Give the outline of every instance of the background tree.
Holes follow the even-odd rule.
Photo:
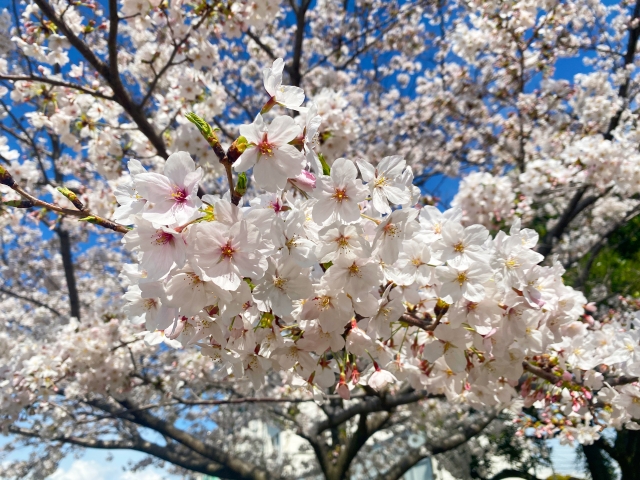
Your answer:
[[[125,321],[135,307],[123,307],[123,290],[131,281],[120,267],[136,258],[119,247],[120,234],[128,232],[115,208],[128,194],[125,161],[134,157],[157,171],[172,152],[188,150],[205,171],[200,193],[223,193],[228,187],[225,165],[185,114],[191,110],[217,126],[225,155],[240,131],[264,106],[261,69],[283,56],[286,84],[301,87],[315,102],[322,121],[315,143],[330,167],[341,155],[376,162],[389,155],[403,155],[421,186],[437,175],[466,176],[452,204],[463,209],[465,224],[480,223],[497,233],[519,219],[538,230],[543,240],[537,249],[550,265],[554,254],[570,272],[568,278],[598,302],[635,292],[633,228],[637,212],[638,164],[635,101],[639,3],[608,7],[594,2],[477,2],[273,1],[76,3],[38,1],[12,3],[2,16],[3,141],[0,154],[18,189],[3,188],[2,273],[3,429],[25,445],[44,445],[28,461],[9,464],[7,475],[40,478],[55,469],[58,460],[77,448],[135,449],[187,471],[237,479],[300,475],[290,470],[290,459],[266,458],[253,437],[238,427],[260,417],[298,434],[313,452],[307,474],[342,479],[359,466],[383,478],[398,478],[425,456],[453,451],[485,430],[510,421],[495,398],[488,410],[477,400],[467,398],[454,407],[433,384],[419,389],[409,381],[384,394],[365,386],[347,402],[327,389],[328,401],[316,408],[304,390],[291,389],[287,376],[273,371],[259,391],[196,351],[146,346],[138,328]],[[531,405],[540,392],[552,392],[562,368],[544,358],[525,358],[523,380],[516,386]],[[619,435],[622,448],[594,438],[598,426],[585,421],[586,439],[618,461],[625,476],[624,455],[633,431]],[[603,306],[595,321],[584,316],[585,335],[595,336],[610,325],[631,325],[628,315],[607,315]],[[431,335],[440,318],[402,316],[402,332]],[[554,76],[567,58],[587,59],[585,72],[564,80]],[[572,426],[530,421],[527,416],[521,425],[533,425],[546,434],[573,435]],[[489,477],[490,465],[470,463],[474,478]],[[530,470],[527,458],[509,458],[524,476]],[[614,385],[619,371],[597,368]],[[574,367],[569,381],[586,388]],[[420,447],[411,447],[412,434],[422,438]],[[554,396],[550,402],[563,406],[566,400]]]

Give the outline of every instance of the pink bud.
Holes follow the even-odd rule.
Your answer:
[[[306,192],[310,192],[316,188],[316,179],[314,175],[310,172],[306,170],[302,170],[300,174],[297,177],[288,179],[290,182],[300,189]]]
[[[573,377],[571,373],[567,371],[565,371],[562,375],[562,379],[566,381],[571,381]]]
[[[336,387],[335,391],[341,398],[345,400],[349,400],[350,398],[350,391],[346,383],[340,382]]]
[[[345,400],[349,400],[350,398],[350,391],[346,383],[346,376],[344,372],[340,373],[340,378],[339,383],[336,387],[335,391],[339,396]]]
[[[183,330],[185,325],[187,322],[187,317],[182,316],[178,319],[175,319],[172,326],[164,330],[166,337],[172,340],[178,337]]]

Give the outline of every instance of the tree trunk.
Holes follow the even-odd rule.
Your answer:
[[[62,225],[59,225],[55,230],[59,238],[60,244],[60,251],[62,259],[69,296],[70,312],[71,316],[75,317],[80,321],[80,304],[75,275],[70,237],[68,231],[63,229]]]
[[[587,466],[592,480],[615,480],[611,466],[611,462],[601,447],[596,444],[590,445],[582,445],[581,447],[585,457]]]

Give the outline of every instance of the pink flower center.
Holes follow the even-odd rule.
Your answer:
[[[275,200],[275,201],[270,202],[270,208],[271,208],[277,213],[279,213],[282,209],[282,205],[279,200]]]
[[[335,200],[340,203],[344,201],[349,199],[349,196],[347,195],[346,188],[344,189],[340,189],[336,188],[334,193],[332,197]]]
[[[188,195],[185,189],[181,187],[175,186],[174,185],[171,195],[174,199],[176,203],[180,203],[181,204],[186,202]]]
[[[226,245],[222,246],[221,251],[221,256],[224,257],[228,258],[232,258],[235,251],[233,247],[228,242]]]
[[[173,241],[173,235],[170,233],[160,230],[156,232],[155,239],[155,243],[158,245],[165,245]]]
[[[262,140],[257,146],[261,154],[264,155],[271,157],[273,154],[274,146],[269,143],[266,133]]]

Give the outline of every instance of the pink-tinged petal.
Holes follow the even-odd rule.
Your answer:
[[[174,263],[173,258],[169,249],[161,248],[157,248],[149,251],[145,251],[142,257],[140,264],[147,271],[147,280],[158,280],[165,276],[170,270]]]
[[[470,244],[483,244],[489,236],[489,232],[484,226],[480,225],[472,225],[464,229],[465,243]]]
[[[144,198],[152,202],[159,202],[171,197],[172,187],[170,180],[163,175],[155,173],[142,173],[144,174],[139,174],[134,177],[134,182],[137,192]]]
[[[431,363],[433,363],[441,357],[444,353],[444,344],[439,341],[433,341],[424,345],[423,355],[422,355],[424,359]]]
[[[322,118],[317,114],[317,108],[312,108],[316,106],[314,105],[309,111],[307,115],[306,132],[306,137],[310,139],[313,137],[319,128],[322,122]]]
[[[450,304],[455,302],[461,298],[462,294],[461,289],[458,283],[454,282],[448,282],[443,284],[440,288],[440,297],[448,303]]]
[[[284,174],[288,177],[294,177],[301,171],[304,166],[304,154],[291,145],[283,145],[274,151],[271,160],[275,162]]]
[[[450,245],[454,245],[462,241],[464,234],[464,228],[460,224],[452,222],[447,222],[442,228],[442,237],[445,242]]]
[[[333,164],[330,174],[335,186],[342,188],[352,183],[356,179],[357,171],[355,164],[350,160],[343,158],[338,158]]]
[[[239,127],[240,134],[245,137],[250,144],[259,144],[262,140],[263,134],[265,130],[263,117],[259,113],[255,119],[253,123],[248,125],[243,125]]]
[[[490,266],[484,263],[476,262],[471,264],[470,268],[468,270],[468,277],[472,279],[476,283],[483,283],[489,280],[492,275],[492,271]]]
[[[245,172],[253,167],[256,163],[258,159],[259,153],[259,149],[256,147],[248,147],[243,153],[240,157],[233,165],[235,172]]]
[[[382,214],[386,214],[391,213],[391,209],[386,199],[386,198],[380,190],[381,189],[375,188],[372,193],[372,202],[375,209]]]
[[[158,225],[170,225],[176,222],[173,208],[176,204],[173,199],[167,199],[153,204],[151,206],[146,208],[142,213],[143,218]]]
[[[352,223],[358,221],[360,218],[360,211],[357,203],[350,201],[344,201],[339,203],[337,202],[336,212],[337,212],[341,220],[345,223]]]
[[[462,293],[463,297],[471,302],[479,302],[483,300],[485,296],[485,290],[482,285],[469,282],[465,282],[462,287]]]
[[[198,185],[204,174],[204,173],[201,167],[198,167],[195,171],[188,173],[183,180],[183,183],[178,185],[182,185],[187,192],[191,192],[196,193]]]
[[[393,203],[397,205],[401,205],[409,201],[411,198],[410,192],[406,188],[402,188],[394,186],[386,186],[383,190],[387,198]]]
[[[235,267],[231,261],[225,259],[211,266],[206,269],[206,276],[214,283],[223,289],[232,291],[237,289],[240,285],[241,279],[237,273]]]
[[[164,174],[176,185],[183,186],[186,176],[195,171],[195,162],[187,152],[181,152],[172,153],[167,160],[164,167]]]
[[[458,348],[450,348],[444,353],[444,357],[447,364],[453,372],[457,373],[464,372],[466,365],[466,360],[463,349]]]
[[[201,224],[195,225],[189,228],[197,228],[196,235],[196,246],[198,253],[208,255],[219,250],[220,247],[226,244],[229,233],[229,226],[215,222]]]
[[[296,108],[300,106],[304,101],[305,97],[304,90],[298,87],[294,86],[284,86],[277,91],[275,95],[277,103],[278,103],[288,108]]]
[[[172,209],[176,224],[185,225],[196,217],[198,210],[196,206],[187,204],[182,204],[176,203]]]
[[[436,269],[436,273],[439,280],[444,283],[451,282],[458,277],[458,271],[448,266],[438,266]]]
[[[362,160],[357,160],[356,162],[361,174],[363,181],[368,183],[375,179],[375,169],[372,164],[366,161]]]
[[[380,162],[377,167],[379,172],[384,172],[386,177],[393,177],[400,176],[406,165],[406,162],[402,156],[396,156],[384,157]]]
[[[313,219],[317,224],[321,225],[327,221],[333,212],[333,204],[336,203],[329,199],[330,200],[318,200],[314,206],[313,205],[312,216]]]
[[[273,120],[273,121],[268,128],[268,141],[270,144],[278,147],[286,144],[300,135],[301,131],[300,127],[295,123],[294,119],[288,116],[280,116]]]
[[[262,156],[259,162],[255,166],[253,172],[256,184],[261,188],[270,191],[275,191],[278,189],[284,189],[287,181],[287,176],[270,157]]]

